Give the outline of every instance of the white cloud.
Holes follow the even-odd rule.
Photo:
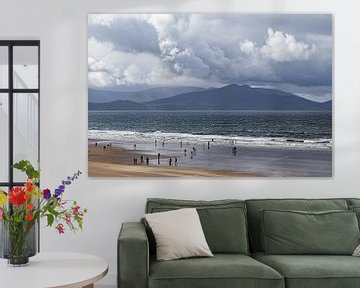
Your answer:
[[[312,55],[316,52],[316,47],[314,44],[310,45],[300,41],[297,41],[295,37],[292,35],[284,33],[281,31],[275,31],[270,27],[267,32],[266,45],[262,46],[260,50],[263,56],[274,61],[280,62],[284,62],[296,60],[307,60]]]
[[[97,87],[112,86],[127,84],[149,84],[149,80],[147,75],[151,74],[151,71],[162,65],[160,59],[150,53],[132,53],[120,51],[115,49],[115,46],[110,43],[97,41],[96,39],[90,38],[88,42],[88,63],[89,85]]]
[[[248,40],[244,40],[246,41],[240,42],[240,50],[245,53],[245,54],[250,55],[255,52],[256,44],[253,42]]]
[[[89,87],[109,87],[113,86],[114,80],[115,80],[113,76],[113,75],[104,71],[94,71],[88,73],[88,77]]]

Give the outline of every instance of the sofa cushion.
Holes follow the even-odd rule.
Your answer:
[[[305,211],[317,211],[340,210],[348,210],[347,199],[255,199],[253,200],[246,200],[247,211],[248,215],[247,219],[248,221],[251,247],[254,252],[258,251],[262,251],[261,238],[261,228],[260,230],[261,216],[260,211],[266,209],[292,210]]]
[[[158,262],[154,260],[150,261],[149,284],[149,288],[160,288],[164,287],[179,288],[220,288],[248,287],[267,288],[285,288],[284,279],[277,271],[245,255],[225,254],[216,254],[212,257],[206,259],[202,258],[184,259],[172,261]]]
[[[148,199],[146,207],[146,213],[150,213],[163,212],[176,209],[191,207],[197,209],[205,237],[210,249],[214,253],[231,253],[248,254],[247,220],[247,216],[245,202],[240,200],[227,200],[205,201],[179,200],[165,199]],[[149,239],[153,239],[151,233],[149,233]]]
[[[360,198],[349,198],[347,199],[348,203],[348,206],[360,206]]]
[[[262,253],[256,253],[251,256],[257,260],[273,268],[285,277],[286,288],[316,288],[320,287],[333,288],[356,288],[360,287],[360,257],[333,255],[266,255]]]
[[[359,242],[359,236],[360,236],[357,217],[355,212],[346,210],[340,211],[310,212],[276,210],[262,210],[262,232],[264,248],[266,254],[305,254],[352,255]]]
[[[197,211],[195,208],[185,208],[177,210],[155,213],[145,214],[145,217],[154,234],[156,240],[157,248],[156,256],[158,261],[172,260],[181,258],[198,257],[213,256],[209,248],[205,238]]]
[[[354,211],[356,213],[358,221],[359,229],[360,227],[360,204],[359,206],[351,205],[349,208],[350,211]]]

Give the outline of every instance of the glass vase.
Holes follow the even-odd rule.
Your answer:
[[[37,249],[36,240],[36,223],[30,227],[28,222],[14,222],[0,221],[1,228],[0,257],[8,260],[8,266],[23,266],[28,265],[29,261],[29,257],[36,255]]]

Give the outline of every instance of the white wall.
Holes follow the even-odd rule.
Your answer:
[[[76,251],[96,254],[105,258],[110,264],[109,276],[102,283],[115,284],[116,274],[116,240],[121,223],[125,221],[137,221],[143,213],[146,197],[190,198],[195,199],[285,197],[360,197],[360,80],[359,76],[360,56],[360,39],[358,29],[360,25],[360,1],[356,0],[236,0],[191,1],[119,0],[0,0],[0,39],[41,39],[41,157],[43,186],[54,187],[65,176],[78,169],[84,172],[81,178],[67,193],[68,197],[76,199],[90,210],[86,218],[84,231],[75,235],[69,233],[62,237],[47,229],[42,229],[42,241],[41,246],[43,251]],[[321,12],[334,14],[334,37],[335,41],[334,70],[334,176],[330,179],[293,178],[279,179],[107,179],[92,179],[87,177],[87,13],[164,12],[286,12],[316,13]]]

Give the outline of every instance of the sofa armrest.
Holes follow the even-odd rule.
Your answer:
[[[118,258],[117,262],[118,284],[118,288],[146,288],[147,286],[149,270],[149,247],[148,240],[144,225],[140,223],[123,223],[119,235],[117,245]]]

